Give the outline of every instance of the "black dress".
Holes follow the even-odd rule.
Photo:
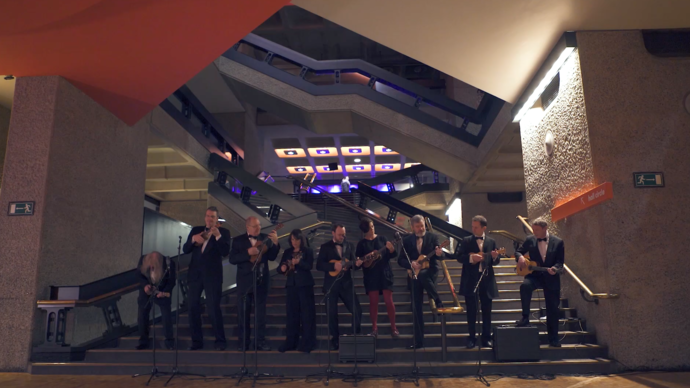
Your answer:
[[[377,291],[381,294],[384,289],[393,290],[394,276],[390,264],[390,260],[398,255],[396,251],[392,253],[386,248],[381,258],[372,266],[368,268],[362,267],[364,284],[367,295],[371,291]],[[372,251],[379,250],[385,247],[387,240],[385,237],[378,235],[372,240],[362,239],[358,244],[356,250],[356,257],[361,258]]]

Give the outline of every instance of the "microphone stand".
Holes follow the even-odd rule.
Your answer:
[[[416,347],[416,330],[418,323],[417,321],[415,297],[417,275],[414,271],[410,257],[405,248],[401,238],[400,246],[410,266],[410,269],[412,273],[412,280],[410,280],[411,286],[412,301],[413,325],[412,324],[413,332],[413,368],[410,373],[398,375],[395,381],[408,382],[413,382],[415,386],[419,386],[419,377],[433,377],[438,375],[430,373],[421,373],[417,364]],[[400,232],[397,232],[397,236],[399,236]]]
[[[477,356],[478,360],[477,365],[477,371],[475,375],[476,379],[488,387],[490,386],[490,384],[485,377],[482,370],[481,343],[481,335],[484,333],[479,324],[480,316],[479,297],[478,293],[478,289],[487,272],[489,266],[486,266],[483,270],[481,275],[474,289],[474,294],[476,306],[476,326],[479,327],[480,335],[480,341],[477,347]],[[482,310],[484,307],[482,305]]]
[[[243,331],[242,345],[243,359],[243,365],[239,372],[229,375],[223,376],[226,377],[235,378],[239,378],[237,384],[238,386],[241,382],[249,373],[247,366],[247,333],[248,329],[246,326]],[[252,288],[251,288],[246,291],[242,297],[242,311],[244,315],[246,312],[246,307],[247,297]],[[239,311],[238,316],[239,318]]]
[[[331,376],[336,375],[345,375],[341,372],[335,371],[332,366],[331,361],[331,346],[329,342],[327,345],[328,364],[324,372],[308,375],[306,377],[305,381],[307,381],[311,378],[320,377],[325,377],[324,385],[328,387],[330,380]],[[329,297],[335,285],[343,276],[338,276],[324,295],[324,297],[320,303],[321,304],[326,304],[326,316],[328,321],[330,309]]]
[[[259,254],[253,268],[253,282],[254,304],[253,308],[254,318],[254,337],[255,369],[253,376],[252,387],[255,387],[257,381],[261,379],[270,379],[276,377],[284,377],[281,375],[275,376],[269,373],[259,373],[258,364],[258,329],[257,325],[258,321],[257,318],[258,304],[257,285],[258,277],[257,272],[262,270],[263,255]],[[238,379],[237,385],[241,384],[244,375]],[[247,327],[245,327],[244,335],[245,341],[246,339]],[[263,272],[260,276],[263,277]]]
[[[177,302],[176,318],[175,337],[175,358],[174,365],[172,369],[172,373],[170,377],[163,386],[167,386],[170,382],[175,376],[193,376],[205,378],[206,376],[201,374],[197,374],[182,372],[179,371],[178,361],[179,357],[179,320],[181,309],[180,289],[180,285],[178,283],[176,292]],[[176,278],[179,283],[180,281],[180,264],[181,244],[182,236],[178,236],[178,252],[176,260]]]
[[[352,382],[356,388],[358,382],[364,380],[365,376],[359,373],[358,364],[358,354],[357,333],[356,310],[356,305],[355,301],[357,297],[356,297],[354,281],[354,271],[356,266],[356,262],[357,258],[355,258],[355,262],[352,263],[350,269],[352,289],[352,325],[354,337],[354,360],[355,364],[352,372],[344,377],[342,381],[345,382]],[[360,329],[361,327],[361,321],[360,323]]]
[[[145,307],[151,304],[151,308],[152,336],[152,369],[148,380],[145,385],[148,386],[153,378],[170,374],[169,372],[165,372],[159,371],[157,367],[156,354],[156,336],[155,313],[155,305],[154,300],[157,296],[157,292],[158,288],[168,273],[167,267],[166,270],[161,278],[157,284],[153,284],[149,278],[150,285],[154,288],[151,289],[153,290],[149,298]],[[132,376],[133,378],[142,376],[145,374],[136,374]]]

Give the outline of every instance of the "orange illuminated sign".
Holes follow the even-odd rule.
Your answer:
[[[551,219],[555,222],[599,204],[613,198],[612,183],[606,182],[562,204],[557,206],[551,210]]]

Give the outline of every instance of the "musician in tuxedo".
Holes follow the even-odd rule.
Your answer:
[[[459,289],[461,294],[465,296],[466,310],[469,336],[466,347],[471,350],[476,344],[476,333],[477,295],[481,303],[482,315],[482,328],[481,339],[483,347],[492,347],[491,338],[491,328],[492,300],[498,297],[498,289],[494,274],[493,265],[497,265],[500,261],[495,241],[486,235],[487,221],[485,217],[478,215],[472,218],[472,235],[465,237],[461,239],[455,253],[458,262],[462,264],[461,282]],[[475,295],[474,291],[482,273],[486,268],[486,272]]]
[[[257,350],[271,351],[271,347],[265,342],[266,314],[266,304],[270,283],[268,261],[275,261],[280,249],[275,229],[269,234],[261,233],[261,225],[259,219],[255,217],[248,217],[245,224],[246,233],[235,238],[233,244],[229,259],[231,264],[237,265],[236,279],[237,283],[237,292],[239,340],[239,351],[248,349],[251,342],[250,317],[252,310],[252,303],[256,303],[256,325],[254,332]],[[265,243],[268,249],[261,257],[261,261],[256,265],[257,274],[256,295],[254,295],[254,272],[255,264],[251,262],[251,256],[259,254],[256,244],[260,242]]]
[[[415,215],[410,220],[413,233],[403,238],[403,251],[398,257],[398,265],[409,270],[413,269],[418,270],[422,266],[416,262],[420,255],[429,255],[434,251],[435,255],[429,259],[429,268],[421,270],[416,279],[411,279],[408,275],[408,282],[414,306],[415,343],[407,347],[411,349],[416,346],[418,348],[424,347],[423,295],[425,289],[430,300],[434,300],[437,308],[442,308],[443,304],[436,289],[438,273],[438,261],[445,255],[440,247],[438,236],[427,232],[424,217],[420,215]]]
[[[332,350],[339,350],[338,308],[337,304],[338,298],[342,301],[350,313],[354,315],[355,326],[352,330],[361,334],[361,326],[362,310],[357,296],[353,294],[354,285],[352,275],[352,270],[356,270],[358,265],[362,264],[361,260],[356,260],[354,247],[349,243],[345,241],[346,230],[343,224],[332,224],[332,240],[321,245],[317,261],[317,269],[324,272],[323,293],[328,294],[327,301],[329,332],[331,339],[330,345]],[[342,271],[335,277],[328,273],[334,271]],[[342,260],[348,260],[347,266],[343,266]],[[332,263],[329,261],[337,261]]]
[[[316,347],[316,318],[314,288],[315,283],[311,272],[314,261],[313,251],[307,246],[306,239],[300,229],[294,229],[290,234],[289,248],[285,249],[277,272],[287,276],[286,283],[286,311],[287,319],[286,326],[287,336],[284,344],[279,347],[279,351],[283,352],[297,349],[302,352],[308,353]]]
[[[187,277],[190,327],[192,339],[192,344],[189,350],[203,349],[203,338],[201,326],[201,293],[205,292],[206,302],[206,309],[212,324],[215,337],[215,350],[224,350],[226,346],[223,318],[220,307],[222,288],[222,260],[229,254],[231,238],[230,233],[227,229],[220,227],[217,207],[211,206],[206,211],[204,221],[206,225],[193,227],[183,248],[185,254],[192,254]]]
[[[372,336],[378,337],[378,329],[377,322],[379,302],[379,295],[383,295],[391,327],[391,336],[398,339],[399,335],[395,322],[395,307],[392,296],[394,280],[394,275],[390,265],[390,260],[396,257],[397,253],[394,245],[383,236],[376,235],[373,221],[368,216],[361,219],[359,227],[365,237],[357,244],[355,255],[362,260],[365,256],[377,251],[381,256],[375,263],[368,267],[362,266],[365,291],[369,297],[370,307],[369,307],[372,326]]]
[[[174,350],[174,340],[171,313],[171,294],[176,282],[176,270],[175,263],[171,261],[169,265],[165,257],[160,253],[155,251],[141,257],[137,266],[139,275],[138,318],[139,345],[135,346],[137,350],[149,349],[149,334],[150,314],[153,303],[160,308],[165,336],[165,347],[169,350]]]
[[[548,268],[547,272],[535,271],[526,276],[520,288],[520,294],[522,306],[522,319],[516,323],[518,327],[529,325],[530,304],[533,291],[538,288],[543,288],[546,307],[548,339],[550,347],[561,347],[558,335],[560,292],[560,274],[564,265],[564,241],[549,233],[547,222],[541,219],[535,219],[532,223],[533,235],[528,237],[522,245],[516,252],[517,265],[521,268],[525,268],[526,264],[523,255],[529,254],[529,260],[534,262],[541,267]]]

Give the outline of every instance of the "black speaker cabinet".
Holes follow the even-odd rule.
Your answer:
[[[356,337],[357,345],[357,358],[358,362],[363,362],[374,363],[376,359],[376,341],[375,337],[367,335],[359,335]],[[355,337],[351,335],[341,335],[339,341],[339,362],[354,362],[355,358]]]
[[[493,327],[493,344],[494,354],[496,361],[535,361],[540,359],[540,352],[539,331],[537,327]]]

